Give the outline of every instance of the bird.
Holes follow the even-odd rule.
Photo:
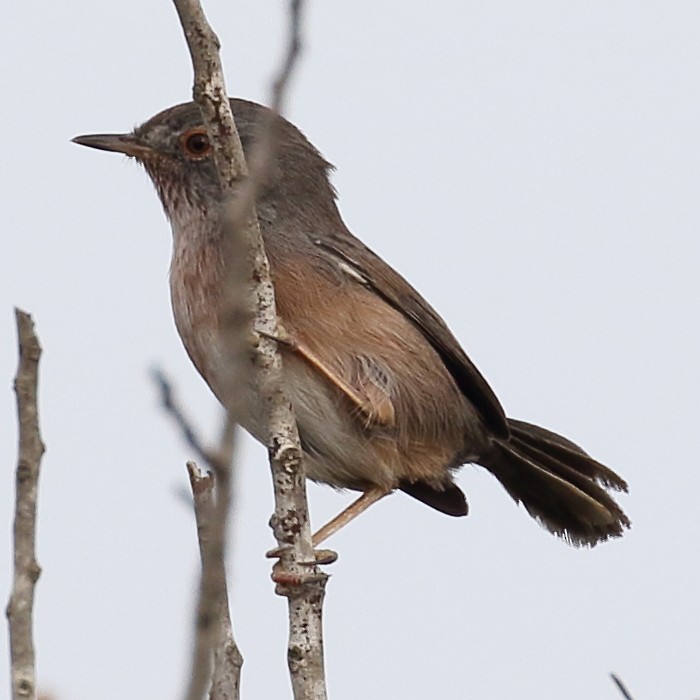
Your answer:
[[[382,497],[398,490],[449,516],[466,516],[469,510],[465,494],[455,481],[456,470],[467,463],[483,466],[532,517],[553,534],[574,546],[590,546],[622,535],[632,523],[609,492],[629,490],[624,479],[568,439],[537,425],[508,417],[492,389],[434,308],[395,270],[351,233],[339,213],[336,192],[330,178],[333,167],[294,124],[257,103],[237,98],[229,99],[245,155],[250,157],[272,117],[277,139],[275,154],[255,194],[257,214],[274,285],[278,316],[285,335],[279,338],[287,392],[295,412],[307,478],[361,494],[357,500],[313,535],[315,547]],[[151,178],[171,226],[173,242],[169,281],[175,324],[188,355],[215,395],[221,400],[224,392],[216,373],[218,310],[225,282],[221,213],[223,197],[210,139],[196,103],[188,102],[165,109],[129,133],[82,135],[72,140],[79,145],[124,154],[139,162]],[[254,391],[250,393],[241,425],[262,443],[265,438],[264,409]]]

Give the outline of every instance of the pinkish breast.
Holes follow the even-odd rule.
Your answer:
[[[190,226],[186,236],[173,220],[173,252],[170,270],[170,281],[171,301],[177,329],[188,354],[202,376],[218,395],[214,382],[214,370],[219,355],[216,344],[219,307],[223,273],[223,262],[219,243],[215,235],[191,235],[192,231],[198,231],[198,226]]]

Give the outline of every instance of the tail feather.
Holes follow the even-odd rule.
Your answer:
[[[628,492],[627,482],[609,468],[592,458],[577,445],[566,438],[542,427],[509,418],[508,422],[512,436],[555,457],[566,464],[574,464],[577,471],[605,487],[618,491]]]
[[[522,439],[513,437],[507,446],[516,452],[519,458],[526,457],[539,468],[559,477],[567,483],[583,492],[609,510],[614,511],[618,506],[611,496],[598,484],[594,478],[570,466],[564,461],[557,457],[529,444]]]
[[[516,502],[521,502],[532,516],[553,533],[578,546],[592,546],[609,538],[621,536],[630,523],[626,515],[604,488],[627,491],[627,483],[611,470],[590,457],[576,445],[565,438],[542,428],[519,421],[509,420],[511,440],[495,440],[492,452],[483,463],[503,485]]]

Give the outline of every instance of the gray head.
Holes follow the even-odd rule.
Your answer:
[[[129,133],[88,135],[76,137],[73,142],[101,150],[118,152],[134,158],[143,165],[154,183],[166,213],[171,219],[178,218],[180,207],[193,208],[204,211],[221,199],[220,186],[206,129],[203,125],[198,107],[192,101],[166,109]],[[278,117],[274,122],[278,138],[277,152],[258,196],[258,206],[267,204],[286,217],[303,217],[311,209],[337,218],[334,191],[328,180],[330,165],[298,129],[285,119]],[[261,127],[271,115],[268,109],[250,101],[232,98],[230,103],[246,156],[251,157]]]

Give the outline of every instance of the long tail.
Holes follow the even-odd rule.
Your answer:
[[[492,452],[480,463],[493,473],[516,502],[521,502],[532,516],[550,531],[575,545],[593,546],[599,542],[622,535],[624,529],[630,527],[630,520],[605,489],[627,492],[627,483],[614,472],[588,455],[579,447],[565,438],[543,428],[517,420],[508,419],[511,435],[510,440],[495,440]]]

